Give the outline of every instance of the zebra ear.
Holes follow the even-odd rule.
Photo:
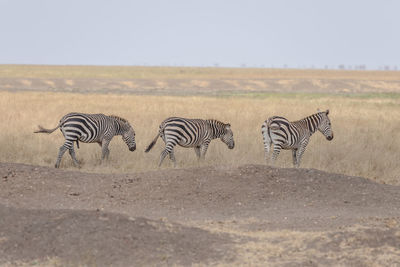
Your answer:
[[[325,111],[327,112],[325,112],[327,116],[329,114],[329,110],[329,109]]]
[[[228,129],[232,126],[228,123],[229,124],[225,124],[225,128]]]

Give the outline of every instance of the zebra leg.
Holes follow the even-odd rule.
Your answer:
[[[176,165],[176,160],[174,154],[174,146],[177,144],[173,141],[169,140],[166,143],[166,147],[164,151],[163,150],[160,156],[160,158],[159,167],[160,167],[165,157],[169,154],[170,158],[174,163],[174,168]]]
[[[292,151],[293,165],[296,166],[297,164],[297,158],[296,154],[298,149],[293,149]]]
[[[158,163],[158,167],[161,167],[161,165],[167,155],[169,154],[169,158],[171,159],[174,164],[174,169],[176,166],[176,161],[175,157],[174,152],[173,150],[169,152],[168,152],[167,149],[163,150],[163,152],[161,152],[160,158],[160,162]]]
[[[196,154],[198,161],[200,158],[200,146],[196,146],[195,148],[194,146],[194,150]]]
[[[174,148],[174,144],[170,142],[168,142],[167,144],[166,142],[165,148],[161,153],[160,158],[160,162],[158,163],[158,167],[160,167],[163,161],[168,154],[169,154],[169,158],[174,162],[174,167],[176,163],[175,164]],[[172,151],[172,156],[171,154]]]
[[[297,164],[295,166],[297,169],[300,165],[300,162],[303,154],[305,150],[308,143],[309,139],[308,139],[304,141],[303,142],[297,151],[296,156],[297,160]]]
[[[207,151],[210,141],[211,140],[207,140],[201,145],[200,150],[200,158],[204,159],[203,160],[205,159],[205,155]]]
[[[65,143],[64,145],[60,147],[59,152],[55,166],[55,168],[59,168],[61,160],[63,156],[63,154],[69,149],[65,146],[67,145]]]
[[[159,167],[160,167],[164,159],[167,155],[168,154],[169,154],[167,150],[163,150],[160,156],[160,160],[158,166]]]
[[[271,165],[274,165],[277,158],[282,148],[280,145],[276,144],[274,144],[272,156],[271,154]]]
[[[75,152],[73,147],[69,149],[69,153],[73,161],[75,167],[80,167],[79,164],[78,160],[76,158]]]
[[[305,147],[302,147],[298,149],[296,154],[297,160],[296,164],[295,165],[296,168],[299,168],[303,153],[304,153],[305,149]]]
[[[265,160],[268,164],[268,158],[270,151],[270,149],[272,142],[267,131],[268,131],[268,128],[263,128],[262,131],[263,139],[264,143],[265,159]]]
[[[111,140],[103,140],[102,145],[102,162],[104,159],[108,159],[109,155],[110,152],[108,148],[110,141]]]
[[[268,143],[264,143],[264,153],[265,151],[264,156],[265,160],[268,164],[269,155],[270,153],[270,149],[271,143],[267,144]]]
[[[169,154],[170,159],[172,160],[174,164],[174,168],[176,168],[176,160],[174,155],[174,151],[172,150]]]

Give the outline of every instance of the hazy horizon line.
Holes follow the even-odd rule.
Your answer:
[[[152,68],[150,67],[158,68],[156,67],[185,68],[204,68],[237,69],[258,69],[297,70],[327,70],[350,71],[400,71],[397,65],[383,65],[377,68],[368,68],[365,64],[355,65],[349,65],[341,64],[337,66],[331,66],[327,65],[323,67],[309,66],[301,66],[295,67],[287,65],[279,66],[253,66],[244,64],[241,66],[226,66],[217,64],[215,65],[183,65],[178,64],[174,65],[162,64],[158,65],[148,64],[135,64],[131,65],[125,64],[52,64],[30,63],[0,63],[0,65],[7,66],[5,65],[16,66],[71,66],[71,67],[75,66],[80,67],[78,66],[101,67],[147,67]]]

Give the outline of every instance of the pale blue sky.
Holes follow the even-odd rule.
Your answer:
[[[245,65],[249,67],[281,67],[285,64],[289,67],[296,67],[336,68],[341,64],[354,66],[364,64],[370,69],[378,69],[385,65],[400,67],[400,1],[392,0],[337,0],[333,1],[317,0],[283,0],[279,1],[227,0],[167,0],[163,1],[143,0],[139,1],[105,0],[0,0],[0,64],[37,64],[134,65],[207,66],[215,65],[233,67]]]

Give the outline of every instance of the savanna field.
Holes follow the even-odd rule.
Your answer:
[[[269,116],[280,115],[292,120],[297,120],[321,110],[329,109],[335,138],[330,143],[318,132],[313,135],[303,158],[301,167],[318,169],[343,174],[366,177],[384,183],[399,184],[400,164],[400,97],[397,93],[396,72],[328,71],[273,70],[241,69],[100,67],[56,67],[2,66],[0,74],[12,79],[17,90],[1,90],[0,119],[1,130],[0,137],[1,146],[0,161],[52,166],[64,139],[59,130],[50,135],[32,134],[39,124],[48,128],[55,127],[62,116],[70,112],[99,113],[120,115],[132,123],[137,135],[137,151],[130,153],[120,137],[114,138],[110,146],[111,154],[108,164],[100,164],[101,149],[95,144],[81,144],[81,149],[77,150],[78,159],[83,162],[81,171],[98,172],[141,172],[156,169],[159,155],[163,148],[163,141],[159,140],[154,150],[145,155],[144,150],[157,133],[159,124],[166,118],[172,116],[207,119],[212,118],[231,123],[236,143],[235,149],[231,152],[219,139],[212,142],[202,165],[217,165],[264,164],[263,144],[260,129],[262,124]],[[184,149],[177,147],[176,152],[179,167],[193,167],[199,164],[192,149]],[[206,86],[220,80],[231,85],[231,90],[218,90],[206,96],[202,95],[202,87],[198,86],[195,94],[190,89],[193,84]],[[105,93],[102,87],[75,88],[75,84],[91,78],[104,83],[114,80],[114,87]],[[282,151],[277,163],[278,167],[292,167],[290,151]],[[143,84],[145,80],[153,83],[153,89],[147,88],[147,95],[136,95],[138,88],[134,85],[138,80]],[[272,79],[283,92],[270,93],[266,87],[263,92],[259,85],[269,86]],[[361,93],[357,80],[365,84],[369,92],[374,85],[380,93]],[[308,81],[314,86],[321,85],[315,93],[299,86]],[[62,168],[72,168],[72,161],[66,153],[62,162]],[[253,88],[241,88],[240,83],[253,81]],[[335,80],[346,88],[339,89],[332,85]],[[169,168],[173,165],[166,159],[162,168]],[[3,88],[7,88],[7,80],[2,78]],[[123,94],[116,87],[115,83],[124,88]],[[154,94],[160,83],[165,86]],[[86,93],[66,93],[81,90]],[[161,94],[164,89],[168,94]],[[23,85],[28,88],[20,90]],[[36,88],[31,83],[38,84]]]
[[[101,149],[95,144],[82,144],[76,155],[84,162],[81,171],[120,172],[139,172],[157,169],[158,158],[163,148],[162,140],[158,141],[155,149],[145,155],[144,150],[158,132],[158,126],[168,116],[178,116],[192,118],[215,118],[227,123],[231,123],[236,143],[235,149],[231,151],[219,140],[215,140],[211,143],[204,165],[214,165],[264,164],[264,156],[261,126],[264,120],[273,115],[279,115],[296,120],[315,113],[318,109],[329,109],[335,138],[330,143],[318,132],[314,134],[303,158],[302,167],[319,169],[333,172],[366,177],[382,182],[396,184],[400,168],[398,163],[400,152],[400,99],[372,97],[363,98],[339,96],[287,95],[234,96],[217,98],[193,96],[148,96],[62,93],[40,92],[1,92],[1,119],[2,129],[9,129],[0,133],[2,150],[0,160],[4,162],[16,162],[50,166],[54,164],[58,150],[65,140],[59,130],[48,136],[44,134],[32,134],[39,124],[49,128],[55,128],[62,116],[72,111],[91,113],[115,114],[123,117],[130,121],[136,131],[137,151],[131,153],[127,148],[120,137],[115,137],[110,146],[111,154],[108,164],[100,165]],[[193,150],[177,147],[176,154],[179,167],[192,167],[198,164]],[[291,153],[283,150],[276,164],[282,167],[291,167]],[[67,168],[74,167],[67,153],[62,162],[62,167]],[[166,161],[163,167],[172,167],[172,163]]]
[[[400,245],[400,75],[398,71],[353,71],[231,68],[56,66],[0,65],[0,242],[0,265],[9,266],[111,266],[214,266],[396,266],[400,260],[398,249]],[[59,148],[65,140],[59,129],[49,135],[32,133],[41,125],[47,128],[55,128],[62,116],[70,112],[114,114],[127,119],[135,129],[137,149],[131,153],[119,135],[111,140],[109,161],[101,163],[101,148],[96,144],[80,143],[80,149],[75,149],[81,168],[74,167],[70,156],[65,153],[59,170],[54,168]],[[193,149],[175,147],[176,169],[167,157],[160,168],[156,167],[164,144],[161,138],[149,153],[143,152],[157,134],[160,122],[171,116],[220,120],[231,124],[236,146],[232,151],[218,139],[211,142],[204,161],[198,162]],[[328,110],[335,138],[328,142],[319,131],[313,135],[303,156],[300,170],[292,168],[291,151],[281,150],[275,167],[268,166],[265,161],[261,125],[270,116],[279,115],[295,121],[315,113],[319,110]]]

